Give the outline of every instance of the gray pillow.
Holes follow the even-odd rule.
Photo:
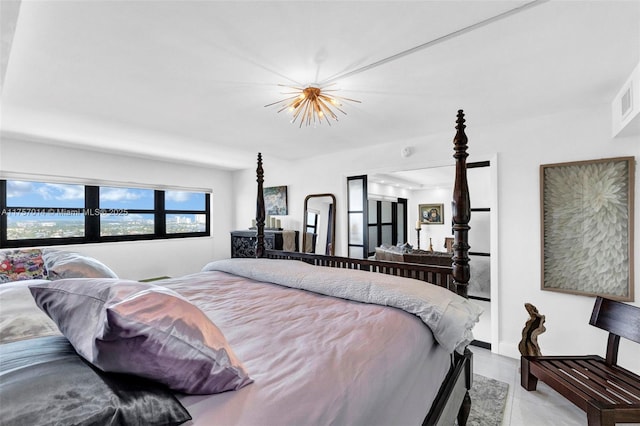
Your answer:
[[[168,388],[157,383],[129,375],[101,372],[79,357],[64,336],[38,338],[0,345],[0,395],[2,402],[2,418],[0,422],[3,426],[44,425],[164,425],[179,425],[192,418]]]
[[[31,292],[37,304],[56,324],[81,356],[103,371],[133,374],[160,382],[175,390],[192,394],[209,394],[238,389],[252,382],[241,363],[237,358],[222,333],[201,310],[170,289],[147,283],[113,279],[85,279],[80,278],[54,281],[30,286]]]
[[[94,258],[82,255],[77,253],[61,250],[46,248],[42,250],[42,257],[44,261],[44,266],[48,273],[48,279],[55,280],[69,278],[118,278],[118,276],[106,265]]]

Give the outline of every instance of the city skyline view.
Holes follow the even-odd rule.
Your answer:
[[[7,205],[0,213],[7,218],[7,236],[8,240],[39,238],[63,238],[84,237],[86,216],[99,216],[101,236],[124,235],[142,235],[154,233],[155,190],[151,189],[116,187],[99,187],[99,208],[85,209],[85,185],[16,181],[7,180]],[[206,215],[202,214],[171,212],[173,211],[205,211],[206,194],[201,192],[164,190],[166,233],[179,233],[202,232],[206,231]],[[131,212],[148,209],[149,213]]]

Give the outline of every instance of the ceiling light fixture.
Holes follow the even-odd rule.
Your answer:
[[[313,122],[314,126],[324,118],[330,126],[329,116],[338,122],[337,115],[333,112],[332,107],[346,115],[346,112],[339,108],[341,105],[340,101],[361,102],[356,100],[326,94],[331,91],[324,89],[336,81],[361,73],[390,62],[462,35],[535,6],[550,1],[548,0],[534,0],[473,24],[436,38],[432,40],[356,69],[337,74],[326,79],[320,84],[311,85],[304,88],[284,85],[279,85],[295,90],[291,92],[285,93],[295,95],[264,106],[266,107],[280,104],[282,107],[278,112],[288,109],[293,113],[292,124],[300,117],[300,127],[305,123],[308,127]],[[326,58],[326,51],[320,51],[316,57],[316,62],[321,64]],[[404,151],[400,154],[408,156],[412,154]]]
[[[300,118],[299,128],[304,124],[308,126],[312,124],[316,125],[324,120],[331,126],[330,118],[338,122],[338,117],[333,110],[334,109],[346,115],[346,112],[341,109],[343,101],[362,103],[358,100],[337,96],[327,92],[336,92],[336,89],[329,90],[319,85],[310,85],[306,87],[283,86],[293,90],[294,91],[283,93],[291,96],[276,102],[266,105],[267,107],[279,104],[282,108],[276,112],[280,113],[285,110],[289,110],[293,115],[291,123],[295,123]]]

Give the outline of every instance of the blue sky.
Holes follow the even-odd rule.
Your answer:
[[[13,181],[7,180],[7,201],[8,207],[80,207],[84,207],[84,185],[79,185],[57,184],[33,182]]]
[[[7,180],[7,201],[8,207],[70,207],[84,208],[84,186],[80,185],[17,181]],[[150,189],[145,189],[110,187],[100,187],[100,208],[135,209],[154,209],[154,191]],[[165,209],[196,210],[202,210],[205,206],[205,197],[204,193],[181,191],[165,191]]]

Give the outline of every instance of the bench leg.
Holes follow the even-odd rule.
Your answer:
[[[536,390],[538,379],[530,373],[530,360],[524,357],[521,357],[521,386],[527,390],[532,391]]]
[[[588,426],[615,426],[615,412],[611,409],[605,409],[597,405],[597,402],[593,401],[587,402],[587,408],[586,412],[587,416],[587,422]]]

